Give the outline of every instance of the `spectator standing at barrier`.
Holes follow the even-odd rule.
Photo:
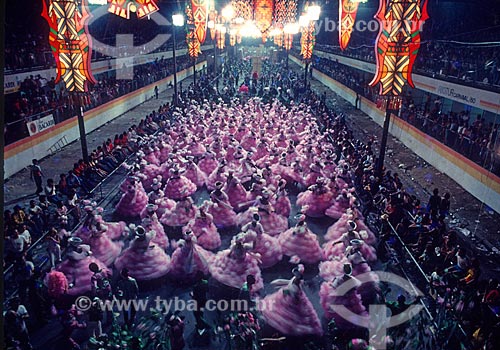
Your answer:
[[[158,86],[155,86],[154,90],[156,99],[160,98],[159,97],[159,91]]]
[[[441,202],[441,198],[439,195],[439,189],[435,188],[432,195],[430,196],[428,204],[428,210],[431,216],[433,217],[437,215],[439,211]]]
[[[445,193],[445,194],[441,199],[439,208],[439,212],[440,216],[446,217],[449,213],[450,207],[450,197],[451,197],[450,193]]]
[[[31,180],[35,182],[37,188],[35,194],[38,195],[43,192],[42,181],[43,173],[37,159],[33,159],[30,171],[30,176]]]
[[[21,304],[20,300],[17,296],[10,301],[10,305],[9,310],[6,315],[6,328],[7,332],[5,332],[8,337],[12,337],[14,340],[18,341],[20,346],[22,350],[32,349],[33,348],[30,342],[27,326],[25,321],[29,318],[29,314],[25,306]]]
[[[120,273],[119,281],[117,281],[115,295],[120,299],[130,301],[138,298],[138,286],[136,280],[130,276],[127,268],[123,268]],[[135,317],[137,311],[133,303],[130,303],[130,309],[124,308],[123,312],[125,324],[129,329],[132,327]]]
[[[19,298],[21,302],[27,302],[28,291],[31,279],[34,273],[35,268],[33,262],[26,259],[26,254],[23,254],[16,262],[14,266],[14,270],[15,278],[19,288]]]
[[[44,227],[43,212],[42,208],[36,204],[35,200],[30,200],[29,207],[28,211],[30,220],[32,223],[32,228],[35,234],[40,236],[42,232]]]

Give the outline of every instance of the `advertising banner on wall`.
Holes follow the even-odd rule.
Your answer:
[[[27,122],[27,126],[29,133],[30,136],[41,132],[55,125],[55,122],[52,114],[46,116],[33,121]]]

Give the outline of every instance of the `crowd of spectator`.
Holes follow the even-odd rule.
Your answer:
[[[18,97],[11,104],[6,106],[6,126],[5,135],[6,145],[28,136],[27,122],[52,113],[56,124],[76,115],[76,102],[61,85],[61,81],[57,87],[54,78],[48,81],[39,75],[31,76],[22,81]],[[97,83],[91,87],[86,95],[84,110],[91,109],[102,104],[173,74],[173,63],[172,59],[161,58],[149,63],[133,67],[133,79],[117,79],[116,75],[120,73],[120,70],[131,69],[130,67],[123,67],[117,72],[96,75]],[[192,65],[192,60],[187,56],[177,57],[177,66],[179,71]],[[203,60],[204,54],[198,59]]]
[[[409,93],[404,100],[400,117],[458,152],[496,174],[500,174],[500,163],[496,156],[495,147],[498,143],[498,132],[500,123],[485,120],[481,115],[471,116],[469,111],[463,111],[459,113],[451,112],[446,113],[442,111],[440,99],[432,101],[429,94],[422,105],[418,105]],[[314,68],[325,73],[353,90],[358,94],[367,98],[380,105],[381,99],[376,88],[368,86],[368,81],[364,78],[365,74],[356,69],[325,58],[316,57],[314,63]]]
[[[422,43],[414,68],[414,72],[438,78],[445,79],[452,78],[457,79],[462,83],[481,83],[481,87],[488,89],[500,84],[500,71],[498,49],[499,46],[470,46],[462,45],[441,41],[428,41]],[[343,51],[337,46],[329,45],[317,45],[317,49],[328,52],[361,60],[372,63],[375,63],[375,51],[373,45],[365,45],[349,48]]]

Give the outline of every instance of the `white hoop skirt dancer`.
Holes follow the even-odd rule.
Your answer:
[[[276,280],[270,283],[277,286],[282,286],[278,291],[261,299],[258,303],[258,308],[262,313],[264,320],[271,326],[285,335],[291,336],[322,335],[323,332],[320,320],[312,304],[302,289],[304,265],[300,265],[293,269],[294,277],[290,280]]]

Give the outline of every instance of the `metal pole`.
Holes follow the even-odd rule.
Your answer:
[[[379,158],[377,162],[376,171],[375,173],[381,182],[385,155],[389,129],[391,114],[394,111],[390,107],[391,98],[389,97],[387,101],[386,111],[384,123],[383,128],[382,140],[381,141]]]
[[[305,88],[307,91],[307,80],[308,70],[309,64],[309,60],[306,60],[305,67],[305,71],[304,82]]]
[[[217,76],[217,61],[216,63],[217,55],[217,47],[216,43],[217,39],[217,34],[214,42],[214,75]]]
[[[173,27],[173,55],[174,75],[174,105],[177,106],[178,104],[178,99],[177,80],[177,73],[176,54],[176,41],[175,36],[176,38],[175,31],[176,33],[175,24]]]
[[[88,163],[89,159],[88,152],[86,137],[85,124],[83,112],[83,109],[81,101],[81,97],[77,93],[73,93],[72,96],[77,108],[77,115],[81,145],[82,152],[82,156],[85,163]]]
[[[286,68],[288,72],[289,66],[289,51],[290,50],[286,49]]]
[[[193,77],[194,85],[196,85],[196,57],[194,57],[193,60]]]

